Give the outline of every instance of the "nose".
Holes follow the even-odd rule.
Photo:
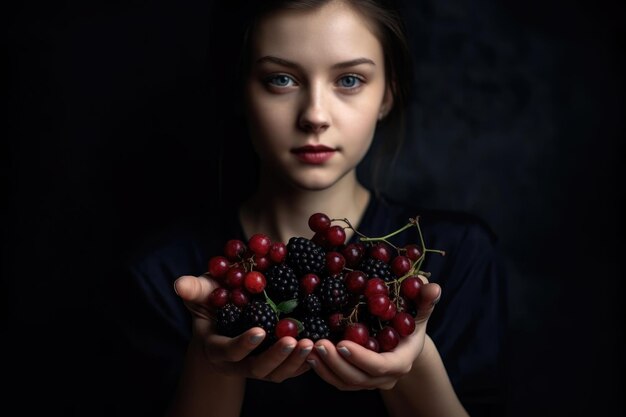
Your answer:
[[[298,124],[299,128],[307,133],[320,134],[327,130],[330,126],[330,116],[323,89],[319,86],[310,86],[303,96],[303,105],[299,115]]]

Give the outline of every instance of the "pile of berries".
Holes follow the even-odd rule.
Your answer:
[[[266,234],[255,234],[246,242],[236,239],[227,240],[222,254],[209,258],[207,273],[221,285],[210,294],[209,303],[214,312],[218,333],[233,337],[252,327],[262,327],[268,335],[256,351],[260,352],[283,336],[291,336],[297,339],[308,338],[314,341],[327,338],[335,343],[341,340],[350,340],[377,352],[392,351],[403,338],[414,332],[417,305],[424,282],[421,277],[430,275],[420,269],[427,252],[443,252],[425,247],[417,219],[412,218],[401,228],[383,237],[371,238],[363,235],[351,225],[347,219],[332,219],[324,213],[315,213],[309,217],[308,225],[313,233],[313,238],[293,237],[286,243],[272,241]],[[412,227],[417,227],[420,242],[400,247],[393,245],[389,238]],[[358,237],[355,243],[346,243],[346,228],[353,230]]]

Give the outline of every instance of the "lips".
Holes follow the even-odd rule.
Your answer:
[[[301,147],[295,148],[291,151],[296,157],[299,160],[304,163],[309,164],[317,165],[322,164],[329,160],[335,153],[337,150],[323,145],[307,145]]]

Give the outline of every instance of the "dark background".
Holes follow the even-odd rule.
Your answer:
[[[580,3],[561,1],[430,0],[408,7],[406,14],[415,52],[418,93],[410,108],[409,141],[389,177],[391,194],[433,207],[465,210],[483,216],[498,234],[510,272],[510,416],[623,416],[623,306],[624,200],[624,5],[608,0]],[[8,133],[3,141],[2,177],[8,198],[4,208],[2,260],[2,341],[9,403],[21,407],[11,415],[29,415],[36,410],[51,415],[107,415],[98,407],[115,381],[103,371],[107,368],[108,330],[98,315],[104,310],[102,292],[116,285],[115,267],[141,240],[188,215],[210,214],[215,192],[216,155],[203,75],[211,61],[205,57],[208,2],[125,2],[24,2],[8,10],[5,43],[8,56]]]

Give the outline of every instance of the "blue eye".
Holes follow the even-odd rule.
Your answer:
[[[268,78],[267,81],[270,85],[277,87],[289,87],[294,85],[295,81],[290,77],[286,75],[282,74],[278,75],[276,75]]]
[[[340,87],[350,89],[358,87],[361,85],[362,81],[359,77],[352,75],[348,75],[341,78],[340,77],[339,83]]]

